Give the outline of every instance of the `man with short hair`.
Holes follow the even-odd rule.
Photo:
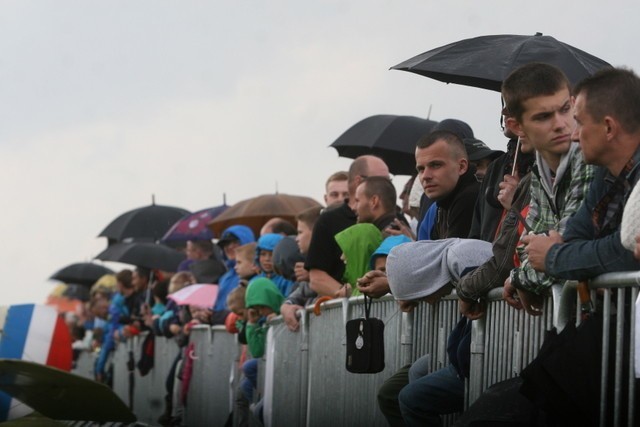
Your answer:
[[[288,221],[279,217],[275,217],[268,220],[263,226],[260,231],[260,236],[267,234],[279,234],[285,236],[297,235],[297,231],[295,227]]]
[[[326,206],[330,206],[337,203],[342,203],[345,199],[349,198],[348,181],[348,172],[344,171],[339,171],[332,174],[326,181],[324,199]]]
[[[574,116],[577,126],[572,135],[573,140],[579,141],[586,162],[597,166],[594,178],[583,204],[568,222],[566,229],[562,235],[554,230],[549,231],[549,235],[533,235],[523,237],[530,264],[537,270],[562,279],[585,280],[607,272],[636,270],[640,269],[640,262],[634,258],[633,253],[623,248],[620,237],[620,225],[622,212],[628,196],[640,178],[640,78],[631,71],[622,69],[604,69],[580,82],[575,89]]]
[[[469,233],[473,212],[479,188],[479,184],[475,176],[475,167],[469,164],[468,157],[462,140],[454,133],[447,131],[435,131],[424,137],[418,141],[415,155],[416,159],[416,168],[425,193],[429,199],[434,200],[438,203],[438,212],[436,221],[431,231],[431,240],[455,237],[466,238]]]
[[[341,251],[334,238],[337,233],[356,223],[357,217],[353,210],[355,206],[355,192],[359,184],[367,177],[376,176],[389,177],[389,169],[382,159],[371,155],[366,155],[355,158],[350,167],[348,183],[349,197],[343,203],[327,209],[320,216],[314,227],[305,266],[309,271],[311,288],[320,295],[334,296],[336,292],[342,288],[341,280],[344,272],[344,264],[340,258]]]
[[[355,209],[358,223],[371,223],[377,227],[382,231],[387,227],[393,223],[396,218],[396,191],[394,186],[390,180],[384,177],[368,177],[357,187],[355,195]]]
[[[551,65],[542,63],[531,63],[517,69],[509,75],[502,85],[502,94],[510,114],[505,123],[515,134],[526,139],[535,150],[536,162],[533,168],[530,189],[531,198],[527,221],[534,233],[544,233],[549,230],[564,231],[567,221],[579,208],[593,178],[593,169],[585,164],[579,145],[570,139],[575,124],[571,113],[571,94],[568,80],[561,70]],[[515,291],[523,289],[542,296],[551,286],[563,282],[548,275],[537,273],[529,263],[526,252],[519,247],[520,266],[512,270],[504,285],[504,295],[507,302],[517,308],[524,308],[529,314],[540,315],[540,301],[529,300],[523,292],[517,302],[513,297]]]

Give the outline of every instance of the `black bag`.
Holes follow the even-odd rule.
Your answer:
[[[371,302],[371,298],[365,296],[365,317],[351,320],[346,323],[346,368],[349,372],[356,373],[375,373],[380,372],[385,368],[384,357],[384,323],[379,319],[369,317]]]

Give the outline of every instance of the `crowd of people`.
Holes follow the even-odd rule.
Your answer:
[[[627,199],[640,177],[640,80],[632,71],[612,68],[603,70],[572,87],[562,71],[550,65],[533,63],[515,70],[502,84],[505,152],[492,150],[474,136],[471,126],[459,119],[444,119],[415,143],[416,173],[398,197],[384,160],[368,154],[354,159],[348,171],[335,173],[326,180],[325,208],[312,208],[298,214],[296,225],[275,217],[265,225],[257,237],[246,225],[232,225],[215,241],[189,241],[186,246],[187,259],[172,276],[140,268],[118,272],[116,293],[92,293],[91,311],[93,339],[100,348],[95,379],[110,383],[108,360],[116,343],[147,329],[157,336],[174,337],[181,351],[167,379],[166,410],[159,421],[164,425],[180,425],[189,376],[189,333],[194,324],[224,324],[246,347],[242,365],[243,378],[233,411],[238,426],[249,424],[251,402],[256,402],[257,358],[263,357],[269,319],[280,314],[292,333],[299,330],[299,311],[314,301],[360,295],[376,299],[391,292],[402,311],[410,311],[423,301],[434,303],[455,289],[461,317],[449,340],[450,365],[432,373],[422,357],[385,380],[377,395],[379,408],[391,426],[441,425],[440,415],[463,411],[465,378],[469,376],[470,323],[484,315],[489,290],[502,286],[505,303],[538,317],[551,286],[570,280],[587,280],[606,272],[640,270],[640,234],[632,251],[621,244],[620,226]],[[167,296],[193,283],[215,283],[219,286],[217,299],[197,306],[179,306]],[[555,422],[557,415],[542,408],[537,414],[540,425]],[[260,418],[260,403],[252,411]]]

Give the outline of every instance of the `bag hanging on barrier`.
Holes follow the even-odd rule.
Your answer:
[[[380,372],[385,368],[384,357],[384,324],[382,320],[369,317],[372,300],[365,295],[364,299],[365,317],[351,320],[346,323],[346,368],[349,372],[356,373],[375,373]]]

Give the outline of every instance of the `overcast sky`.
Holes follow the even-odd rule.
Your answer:
[[[320,201],[326,176],[349,165],[329,146],[343,131],[363,118],[377,114],[399,114],[426,117],[430,107],[432,120],[454,117],[468,121],[478,137],[495,149],[505,146],[498,127],[500,102],[498,93],[444,83],[388,68],[417,54],[460,39],[491,34],[548,34],[615,64],[640,69],[637,47],[640,31],[637,24],[638,6],[632,2],[484,1],[185,1],[1,1],[0,6],[0,194],[4,207],[0,230],[0,257],[3,275],[1,304],[42,302],[55,285],[46,279],[58,269],[74,262],[89,261],[107,245],[105,239],[95,237],[110,221],[124,211],[150,204],[153,193],[158,204],[175,205],[192,211],[221,204],[225,193],[229,204],[260,194],[275,192],[311,196]],[[398,177],[396,184],[402,185],[408,177]]]

